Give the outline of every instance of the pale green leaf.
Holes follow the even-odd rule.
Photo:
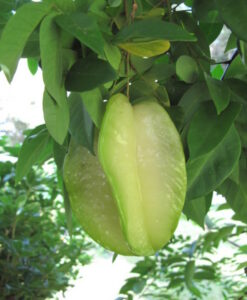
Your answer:
[[[27,3],[17,10],[16,14],[11,17],[4,29],[1,36],[0,43],[0,65],[4,72],[9,82],[11,81],[13,77],[17,67],[18,62],[21,56],[26,43],[28,39],[31,34],[41,21],[45,15],[49,12],[50,6],[43,3],[31,3]]]

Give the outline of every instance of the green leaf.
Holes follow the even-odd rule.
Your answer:
[[[122,0],[108,0],[108,3],[110,7],[117,7],[121,5],[122,4]]]
[[[119,43],[127,41],[146,41],[151,40],[162,39],[172,41],[196,41],[195,36],[176,24],[154,19],[148,19],[146,20],[136,21],[120,30],[115,37],[114,42]]]
[[[33,76],[34,75],[37,73],[38,69],[38,61],[36,59],[32,58],[28,58],[27,61],[29,70]]]
[[[28,174],[34,164],[38,163],[42,163],[51,156],[52,151],[52,147],[51,138],[45,126],[46,125],[40,125],[31,131],[24,141],[22,146],[20,150],[19,156],[16,169],[16,176],[15,180],[17,184],[24,176]]]
[[[53,154],[55,162],[57,166],[58,171],[62,174],[63,168],[63,164],[65,156],[67,152],[67,145],[66,147],[65,142],[63,145],[59,145],[58,143],[54,141],[53,144]]]
[[[206,196],[191,200],[190,199],[186,199],[185,204],[183,210],[184,214],[188,217],[187,218],[192,220],[195,222],[204,229],[204,220],[207,213],[211,205],[212,197],[212,193],[210,193],[210,194]]]
[[[230,89],[234,97],[237,101],[238,97],[242,98],[244,104],[246,104],[247,102],[247,96],[246,92],[247,88],[247,84],[246,82],[236,78],[233,78],[225,80],[225,82]],[[237,99],[236,97],[237,95]]]
[[[132,291],[137,294],[141,292],[145,286],[146,284],[146,280],[145,278],[137,277],[131,277],[133,278],[128,278],[127,282],[124,284],[119,292],[121,294],[128,294],[129,291]]]
[[[153,65],[153,67],[145,73],[145,77],[147,80],[154,81],[162,82],[168,79],[175,74],[176,71],[175,68],[174,64],[170,64],[160,63],[162,64]]]
[[[56,102],[54,98],[45,90],[44,92],[43,99],[43,109],[44,117],[48,131],[57,143],[62,145],[64,141],[68,131],[69,125],[69,110],[66,96],[66,92],[64,90],[64,94],[60,99],[60,101],[59,106]]]
[[[198,77],[199,73],[198,67],[196,62],[192,57],[185,55],[181,55],[176,62],[176,73],[178,77],[182,80],[187,83],[191,83],[195,82]]]
[[[15,9],[16,3],[16,1],[14,0],[0,0],[0,10],[1,14],[4,13],[10,12]]]
[[[117,75],[115,71],[108,62],[92,57],[86,57],[88,58],[77,61],[72,67],[68,73],[65,84],[67,90],[71,91],[82,92],[91,90],[97,87],[102,84],[113,80],[117,78]]]
[[[247,16],[247,2],[244,0],[238,0],[234,1],[230,0],[215,0],[215,3],[221,17],[225,23],[232,31],[235,34],[241,39],[245,41],[247,41],[247,33],[245,28]]]
[[[246,182],[247,178],[246,173],[246,166],[242,167],[239,176],[239,184],[230,179],[227,179],[221,186],[217,188],[217,192],[221,194],[226,198],[227,202],[233,210],[235,214],[234,218],[246,223],[247,223],[247,189]]]
[[[187,264],[185,268],[185,282],[187,287],[191,292],[193,294],[197,296],[197,297],[201,297],[201,293],[199,289],[196,287],[193,281],[195,270],[195,262],[194,260],[190,260]]]
[[[215,79],[209,76],[205,73],[205,77],[209,92],[213,100],[218,114],[219,114],[229,105],[230,99],[231,94],[229,89],[225,82],[220,80]]]
[[[100,128],[101,123],[104,115],[105,109],[105,107],[100,90],[97,88],[90,91],[80,93],[83,102],[86,109],[97,128]]]
[[[82,12],[72,12],[74,13],[64,14],[57,16],[55,20],[60,27],[71,34],[78,39],[81,43],[85,45],[91,49],[96,53],[104,57],[104,40],[96,21],[93,16],[86,14]]]
[[[42,22],[40,28],[40,50],[42,67],[43,79],[47,90],[50,95],[55,99],[56,103],[60,104],[64,96],[63,81],[63,67],[62,56],[60,35],[60,31],[58,27],[54,21],[56,14],[49,14]]]
[[[224,72],[224,70],[220,64],[216,65],[211,71],[211,74],[213,78],[221,80],[219,79],[221,79]]]
[[[226,74],[225,79],[228,78],[233,78],[233,77],[241,79],[243,79],[241,78],[247,74],[247,69],[246,65],[244,65],[240,56],[241,55],[237,55],[232,62],[227,70]]]
[[[82,98],[81,98],[80,94],[75,93],[71,93],[70,98],[69,96],[70,118],[70,127],[69,127],[71,135],[77,143],[85,147],[93,154],[94,154],[94,138],[93,129],[94,129],[92,120],[89,115],[83,104]]]
[[[105,55],[108,61],[115,70],[118,70],[120,65],[121,59],[121,52],[118,47],[115,46],[109,43],[105,43],[104,49]]]
[[[184,94],[179,102],[179,106],[183,108],[184,114],[184,118],[185,124],[189,123],[189,122],[194,114],[198,109],[199,105],[203,102],[210,99],[211,98],[209,94],[208,89],[205,83],[206,82],[198,82],[191,86]]]
[[[23,5],[20,9],[17,10],[16,14],[11,17],[4,29],[1,36],[0,45],[0,65],[4,72],[9,82],[11,82],[17,67],[18,61],[20,58],[26,43],[29,37],[34,30],[38,25],[43,18],[50,10],[50,6],[43,3],[32,3],[34,2]]]
[[[219,115],[216,115],[215,108],[211,102],[205,102],[200,105],[191,122],[188,133],[188,144],[190,155],[190,159],[194,159],[207,153],[211,151],[220,143],[227,133],[231,127],[235,119],[239,113],[241,108],[240,104],[233,102],[229,105],[227,109]]]
[[[214,190],[230,175],[239,159],[241,151],[241,144],[239,136],[235,128],[233,126],[228,132],[222,141],[210,152],[206,154],[195,159],[190,159],[187,163],[187,176],[188,180],[187,187],[188,185],[187,198],[190,199],[194,199],[206,195]]]

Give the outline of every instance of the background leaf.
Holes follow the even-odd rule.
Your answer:
[[[34,164],[38,163],[42,163],[50,157],[52,153],[52,145],[51,138],[45,126],[46,125],[40,125],[31,131],[24,141],[22,146],[20,150],[19,156],[16,169],[16,180],[15,178],[16,183],[20,181],[24,176],[28,174]]]

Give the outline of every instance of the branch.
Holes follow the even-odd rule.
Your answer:
[[[229,68],[234,59],[236,58],[239,53],[238,47],[237,49],[235,49],[233,54],[227,65],[227,66],[221,78],[221,80],[225,80],[224,79]]]

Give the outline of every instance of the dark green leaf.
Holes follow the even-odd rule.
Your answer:
[[[42,163],[51,156],[52,152],[52,147],[51,138],[47,130],[44,125],[42,125],[37,127],[33,130],[31,132],[26,138],[20,150],[16,171],[16,183],[20,181],[24,176],[28,174],[34,164],[38,163]]]
[[[93,122],[83,104],[82,98],[81,98],[80,94],[72,93],[71,94],[69,98],[70,116],[70,127],[69,127],[71,135],[75,140],[77,143],[85,147],[93,154],[94,154],[94,147]]]
[[[247,88],[247,84],[246,82],[236,78],[233,78],[225,80],[225,82],[230,89],[234,96],[233,95],[233,99],[239,100],[235,96],[242,98],[243,102],[243,103],[247,103],[247,96],[246,92]]]
[[[57,166],[57,168],[62,174],[64,158],[67,152],[67,146],[63,144],[64,145],[60,145],[54,141],[53,146],[53,154],[55,162]]]
[[[80,93],[82,100],[86,109],[97,128],[101,128],[100,127],[103,117],[105,110],[105,104],[104,104],[100,90],[97,88],[90,91]]]
[[[64,14],[57,16],[55,20],[60,27],[74,36],[83,44],[92,49],[96,53],[104,57],[104,40],[96,21],[93,16],[86,14],[82,12],[74,12],[69,14]]]
[[[154,19],[148,19],[146,20],[137,21],[123,28],[115,37],[114,42],[117,43],[128,41],[153,40],[158,39],[165,39],[171,41],[196,41],[195,36],[176,24]]]
[[[16,3],[16,1],[14,0],[0,0],[0,11],[1,13],[5,13],[10,12],[15,9]]]
[[[224,196],[227,200],[227,202],[234,211],[235,213],[235,218],[244,222],[247,223],[247,191],[246,182],[247,178],[246,173],[246,169],[242,167],[241,171],[239,178],[239,184],[230,179],[227,179],[217,190],[218,192]]]
[[[230,91],[228,87],[225,83],[224,81],[218,80],[213,78],[209,76],[205,73],[206,82],[209,90],[209,92],[213,100],[218,114],[219,114],[229,105],[230,99]]]
[[[190,153],[190,159],[194,159],[198,157],[208,153],[214,149],[222,140],[225,136],[231,127],[235,119],[239,113],[241,108],[240,104],[232,102],[226,110],[219,115],[217,115],[214,107],[211,102],[206,102],[201,104],[198,110],[195,114],[191,122],[190,127],[188,133],[188,145]]]
[[[147,78],[147,80],[154,81],[156,80],[160,82],[166,80],[176,73],[174,64],[168,64],[162,63],[160,64],[154,65],[152,68],[145,73],[145,78]]]
[[[62,102],[64,95],[63,82],[63,67],[62,56],[60,35],[60,31],[58,27],[54,21],[56,14],[49,14],[42,22],[40,28],[40,49],[42,68],[44,82],[46,88],[48,92],[54,99],[59,105],[61,100]]]
[[[212,193],[206,196],[191,200],[190,199],[186,199],[185,204],[183,210],[184,214],[188,217],[187,218],[192,220],[195,222],[204,229],[204,221],[206,214],[207,214],[211,204],[212,198]]]
[[[9,21],[5,27],[1,36],[0,43],[0,65],[9,81],[10,82],[13,77],[17,67],[18,61],[20,58],[25,45],[29,37],[45,15],[49,12],[50,6],[46,5],[43,3],[32,3],[34,2],[23,5],[20,9],[17,10],[16,14],[11,17]]]
[[[247,41],[247,33],[245,29],[246,22],[247,16],[247,2],[244,0],[238,0],[234,1],[230,0],[215,0],[215,2],[216,6],[219,11],[221,17],[225,23],[233,32],[235,34],[241,39],[245,41]]]
[[[62,145],[64,141],[68,131],[69,125],[69,109],[66,96],[66,92],[64,90],[64,94],[61,97],[59,101],[59,106],[49,93],[45,90],[44,92],[43,99],[43,109],[44,117],[48,131],[54,139],[57,142]]]
[[[197,110],[200,104],[205,101],[210,99],[210,97],[207,86],[206,86],[205,82],[200,82],[196,83],[185,92],[178,105],[183,108],[184,114],[184,118],[185,124],[189,122],[192,117]]]
[[[241,151],[241,144],[239,136],[235,128],[232,127],[218,146],[216,147],[210,152],[193,160],[189,160],[187,163],[187,167],[188,187],[187,198],[190,199],[198,198],[207,194],[213,191],[230,175],[239,159]]]
[[[113,80],[117,78],[117,74],[108,62],[96,58],[88,57],[79,61],[74,64],[68,73],[65,84],[67,90],[71,91],[82,92],[91,90],[97,87],[102,84]]]

